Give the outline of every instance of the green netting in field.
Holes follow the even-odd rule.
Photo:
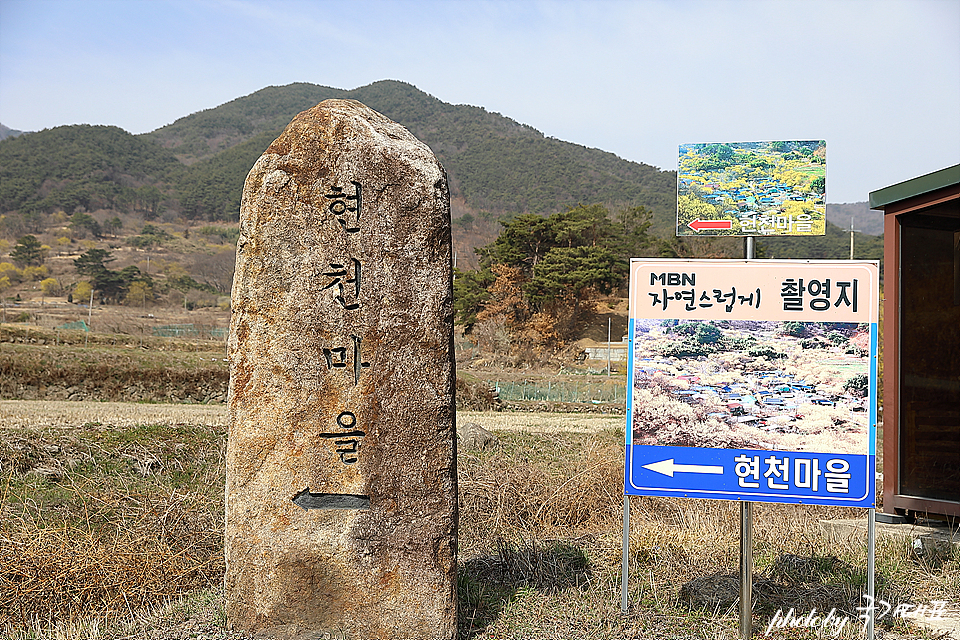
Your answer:
[[[81,320],[74,322],[69,322],[58,326],[59,329],[68,330],[79,330],[87,332],[89,331],[89,328],[85,321]]]
[[[527,400],[542,401],[583,403],[614,402],[626,402],[626,384],[621,381],[567,381],[514,382],[504,381],[489,381],[490,387],[497,390],[501,401],[523,401]]]

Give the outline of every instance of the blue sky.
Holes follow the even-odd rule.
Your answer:
[[[382,79],[404,80],[448,103],[479,105],[530,125],[549,136],[609,151],[627,159],[674,170],[680,143],[753,140],[826,139],[828,146],[828,202],[863,201],[871,191],[960,162],[960,0],[827,0],[440,1],[130,0],[0,0],[0,122],[14,129],[33,130],[74,123],[113,124],[135,133],[150,131],[196,111],[210,108],[270,85],[307,82],[350,90]]]

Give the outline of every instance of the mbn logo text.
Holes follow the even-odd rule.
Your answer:
[[[650,285],[655,285],[659,282],[661,285],[672,286],[684,286],[688,284],[692,286],[695,285],[695,274],[679,273],[660,273],[662,274],[650,273]]]

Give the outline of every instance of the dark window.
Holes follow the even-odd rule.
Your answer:
[[[900,297],[900,444],[899,495],[960,502],[960,203],[953,201],[914,213],[899,216],[901,247]]]

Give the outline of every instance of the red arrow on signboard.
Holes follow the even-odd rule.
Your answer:
[[[698,219],[688,223],[687,226],[697,232],[708,229],[732,229],[732,220],[702,220]]]

